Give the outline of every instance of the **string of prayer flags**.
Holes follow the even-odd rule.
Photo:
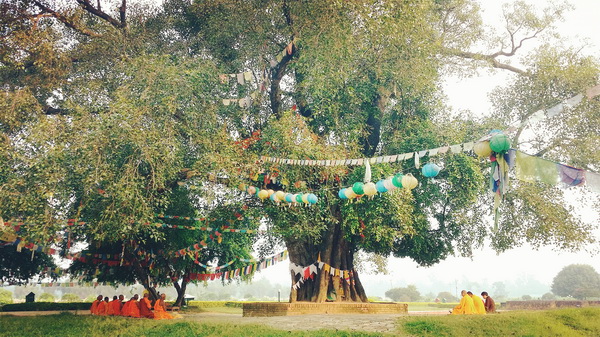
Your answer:
[[[300,275],[300,279],[291,287],[294,289],[299,289],[307,280],[312,279],[318,274],[319,270],[323,273],[329,273],[333,277],[338,277],[343,280],[350,284],[350,283],[354,282],[354,275],[352,270],[341,270],[321,261],[318,261],[308,266],[303,266],[290,262],[290,272],[296,275]]]
[[[230,261],[224,265],[216,267],[212,267],[199,263],[198,264],[207,269],[217,271],[213,273],[190,273],[190,280],[198,280],[203,281],[224,279],[225,280],[230,280],[236,277],[248,275],[269,267],[277,263],[285,260],[288,256],[287,250],[266,258],[260,261],[257,261],[253,259],[249,259],[235,258],[242,262],[256,262],[244,267],[237,268],[229,271],[222,271],[220,270],[233,264],[234,260]]]
[[[527,154],[519,150],[515,150],[516,160],[515,177],[521,181],[532,182],[541,182],[550,185],[562,185],[566,187],[579,186],[586,186],[595,193],[600,193],[600,174],[588,171]]]

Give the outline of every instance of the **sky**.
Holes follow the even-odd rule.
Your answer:
[[[527,295],[538,297],[549,291],[553,279],[560,270],[570,264],[590,264],[600,273],[600,257],[585,252],[573,253],[552,251],[552,247],[545,247],[537,251],[528,246],[497,254],[488,248],[475,251],[473,258],[451,257],[430,268],[420,267],[410,259],[389,258],[389,275],[360,274],[361,280],[366,289],[367,295],[383,297],[386,290],[395,287],[404,287],[410,284],[416,285],[421,294],[448,291],[454,293],[464,288],[479,287],[473,292],[492,291],[494,282],[503,282],[509,285],[509,296],[516,297]],[[443,86],[449,105],[456,110],[468,110],[485,115],[491,111],[491,105],[488,99],[488,93],[507,79],[507,73],[498,72],[494,75],[484,72],[477,76],[465,79],[447,78]],[[587,54],[600,55],[600,35],[597,29],[597,19],[600,15],[600,0],[570,0],[576,8],[566,15],[565,21],[558,24],[558,31],[572,42],[576,43],[584,38],[589,39],[590,45],[582,50]],[[259,273],[256,278],[265,278],[285,286],[289,285],[288,263],[283,262]],[[480,0],[484,23],[493,22],[501,13],[501,2]],[[578,213],[599,225],[599,215],[589,208],[579,208]],[[527,1],[539,8],[550,1],[543,0]]]

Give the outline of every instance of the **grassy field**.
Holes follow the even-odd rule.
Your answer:
[[[298,336],[385,336],[385,334],[325,330],[313,331],[295,331],[279,330],[260,325],[249,325],[236,323],[234,318],[230,324],[217,324],[188,321],[184,319],[165,321],[111,317],[76,316],[70,314],[30,317],[0,316],[0,336],[100,336],[104,337],[125,336],[178,336]],[[600,336],[600,308],[574,308],[543,311],[518,311],[482,316],[403,316],[398,319],[397,331],[387,336],[559,336]]]

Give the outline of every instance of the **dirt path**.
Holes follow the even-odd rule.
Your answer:
[[[397,333],[396,322],[403,315],[393,314],[329,314],[307,315],[263,317],[243,317],[239,314],[209,313],[199,313],[197,314],[188,314],[184,315],[184,319],[192,321],[218,323],[255,324],[266,325],[275,328],[289,331],[296,330],[313,330],[324,329],[389,333]],[[446,311],[437,311],[433,312],[412,312],[408,315],[444,315],[449,313]]]

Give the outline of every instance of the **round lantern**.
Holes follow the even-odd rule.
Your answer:
[[[510,142],[508,138],[505,134],[501,133],[497,133],[491,138],[489,143],[491,150],[497,153],[503,153],[507,152],[510,148]]]
[[[492,152],[492,150],[488,141],[483,141],[475,144],[473,148],[473,151],[480,157],[486,158],[490,156]]]
[[[377,189],[375,184],[371,182],[367,183],[365,183],[363,188],[364,192],[365,195],[370,196],[377,194]]]
[[[247,191],[248,193],[253,195],[254,194],[255,194],[257,190],[256,189],[254,186],[249,186],[247,189]]]
[[[279,191],[275,192],[275,199],[278,201],[284,201],[285,197],[285,193],[282,191]]]
[[[393,178],[395,177],[390,177],[384,180],[384,184],[385,188],[389,191],[391,191],[397,188],[393,183]]]
[[[301,199],[303,203],[307,204],[309,203],[308,199],[308,195],[309,194],[305,193],[303,195],[302,193]]]
[[[258,193],[258,197],[262,200],[263,200],[269,197],[269,192],[266,190],[260,190]]]
[[[358,196],[357,195],[352,188],[346,188],[345,190],[344,188],[344,193],[347,199],[352,199]]]
[[[267,190],[269,197],[275,193],[275,191],[271,189]]]
[[[422,174],[426,177],[431,178],[437,176],[439,172],[441,169],[439,166],[433,163],[429,163],[425,165],[424,165],[422,169]]]
[[[388,191],[388,190],[385,186],[385,180],[379,180],[376,184],[376,186],[377,192],[382,193],[384,193]]]
[[[317,203],[318,199],[316,195],[311,193],[309,195],[308,193],[307,199],[310,204],[314,204]]]
[[[402,186],[407,189],[411,190],[415,188],[418,184],[418,180],[411,174],[406,174],[408,175],[404,175],[402,179]]]
[[[399,173],[392,178],[392,182],[395,187],[399,188],[403,187],[403,183],[402,181],[403,179],[403,175]]]
[[[285,196],[285,201],[289,203],[290,203],[294,202],[294,195],[289,193],[288,192]]]
[[[347,199],[346,195],[345,194],[345,189],[340,189],[338,193],[339,198],[343,200]]]
[[[365,194],[364,191],[364,184],[360,182],[355,182],[352,187],[352,191],[357,195],[361,195]]]
[[[280,201],[277,197],[276,193],[274,193],[268,198],[274,202],[279,203]]]
[[[298,203],[303,203],[302,194],[295,194],[295,202]]]

